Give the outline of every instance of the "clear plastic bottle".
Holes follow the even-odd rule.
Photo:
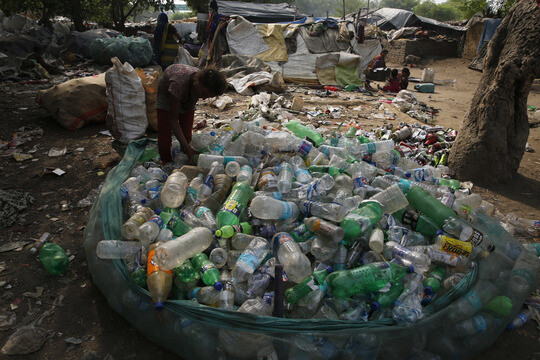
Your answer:
[[[216,290],[213,286],[207,286],[203,287],[195,287],[192,291],[188,296],[189,299],[196,299],[198,303],[207,305],[214,306],[218,305],[220,295],[220,291]]]
[[[179,213],[179,217],[189,226],[193,228],[200,226],[204,226],[199,222],[199,220],[193,213],[188,210],[184,209],[181,209]]]
[[[422,274],[428,270],[431,263],[430,258],[425,254],[414,251],[402,246],[396,242],[390,241],[384,244],[383,256],[387,259],[394,258],[399,260],[408,265],[412,266],[417,273]]]
[[[288,233],[281,232],[274,235],[271,248],[273,253],[278,261],[282,265],[290,280],[297,283],[301,281],[311,273],[311,262],[301,251],[298,245]]]
[[[233,178],[237,176],[240,172],[241,167],[240,166],[236,161],[232,161],[228,163],[227,163],[224,170],[227,175]]]
[[[459,240],[469,242],[476,246],[481,247],[482,249],[490,252],[495,250],[495,246],[487,241],[483,233],[475,229],[465,221],[461,219],[454,217],[448,217],[445,221],[442,227],[444,231],[452,235],[456,236]]]
[[[345,270],[346,268],[346,263],[348,256],[348,250],[344,243],[340,242],[338,246],[338,248],[335,254],[334,255],[332,262],[333,262],[333,269],[336,271]]]
[[[227,263],[228,255],[228,251],[220,247],[216,247],[211,251],[209,255],[209,259],[216,267],[216,268],[220,269]]]
[[[306,219],[305,219],[304,223],[309,231],[316,233],[324,237],[331,239],[335,244],[339,243],[343,239],[344,235],[344,230],[338,226],[323,220],[317,217],[311,217]]]
[[[155,304],[155,309],[160,312],[163,308],[163,303],[167,298],[172,288],[173,280],[171,267],[170,269],[165,269],[159,266],[156,262],[156,250],[163,243],[157,242],[150,245],[147,264],[147,284],[150,295]]]
[[[287,162],[282,162],[279,166],[279,170],[277,178],[277,188],[282,194],[286,194],[290,192],[292,186],[293,170],[292,166]]]
[[[308,216],[314,216],[322,218],[326,220],[337,222],[342,221],[345,217],[347,213],[347,209],[343,205],[335,203],[325,203],[313,201],[301,201],[299,204],[299,209],[303,215]]]
[[[125,257],[135,253],[139,251],[145,245],[141,242],[130,241],[114,240],[103,240],[97,243],[96,253],[99,258],[104,259],[124,259]]]
[[[364,155],[371,154],[378,152],[390,151],[394,149],[394,145],[395,145],[393,140],[385,140],[383,141],[379,141],[361,144],[359,144],[352,148],[350,150],[352,154],[358,157],[363,157]]]
[[[138,237],[138,231],[139,227],[147,221],[154,213],[150,208],[140,206],[134,215],[129,218],[122,226],[121,231],[123,237],[127,240],[132,240]]]
[[[253,216],[260,219],[271,220],[277,220],[294,221],[298,217],[299,211],[298,207],[294,202],[282,201],[266,196],[259,196],[252,199],[250,207]]]
[[[392,316],[397,323],[401,325],[411,325],[423,318],[423,315],[421,301],[424,289],[422,282],[423,276],[417,273],[410,274],[402,279],[407,281],[404,285],[404,290],[395,302],[392,312]]]
[[[234,299],[235,287],[238,281],[234,278],[232,278],[230,272],[225,269],[221,271],[220,281],[223,285],[223,290],[219,293],[218,302],[218,308],[233,311],[234,309]]]
[[[259,266],[267,255],[269,250],[269,243],[263,238],[259,237],[255,237],[244,250],[236,262],[232,271],[232,276],[240,282],[246,281],[249,277]]]
[[[235,133],[232,129],[221,134],[218,138],[212,145],[209,153],[213,155],[219,155],[223,154],[224,151],[227,146],[231,143],[234,136],[235,136]]]
[[[164,206],[171,208],[176,208],[180,206],[184,201],[186,195],[186,191],[188,186],[188,180],[185,174],[178,170],[174,170],[170,176],[166,180],[161,193],[161,200]]]
[[[452,323],[445,327],[445,329],[452,337],[456,337],[471,336],[479,333],[493,330],[500,327],[502,324],[502,320],[486,312],[483,311],[470,318],[460,322],[456,323]]]
[[[207,147],[211,145],[216,139],[216,134],[213,130],[209,132],[203,132],[195,133],[192,135],[192,139],[190,143],[190,144],[194,149],[199,150]]]
[[[121,190],[121,195],[122,199],[126,198],[129,194],[133,192],[138,190],[140,185],[140,179],[137,177],[129,177],[129,178],[125,180],[122,184],[120,188]]]
[[[521,327],[522,326],[531,318],[532,314],[529,310],[525,308],[521,311],[513,321],[505,327],[509,330],[514,330]]]
[[[139,227],[138,232],[137,238],[142,242],[148,246],[152,242],[156,239],[160,231],[164,226],[164,222],[158,214],[154,214],[146,222]]]
[[[236,233],[231,239],[231,245],[233,249],[238,250],[243,250],[250,244],[253,239],[258,238],[256,237],[258,236],[241,233]]]
[[[448,306],[448,319],[452,322],[459,322],[471,317],[484,307],[499,291],[495,285],[491,281],[485,280],[481,280],[468,292]]]
[[[167,175],[161,168],[157,167],[148,167],[147,172],[148,180],[157,180],[162,183],[166,181],[167,179]]]
[[[258,270],[257,270],[248,278],[247,283],[247,288],[246,293],[248,298],[253,299],[261,296],[265,293],[269,286],[270,282],[272,278],[270,274],[264,273]]]
[[[211,230],[203,227],[198,227],[191,230],[187,233],[179,237],[164,243],[156,249],[155,258],[159,267],[166,270],[175,268],[181,264],[187,259],[193,257],[194,255],[203,251],[209,247],[214,239],[214,236]]]
[[[191,211],[198,205],[198,190],[204,179],[202,174],[198,174],[197,176],[192,179],[186,191],[184,206],[185,209]]]
[[[197,200],[202,201],[207,197],[213,193],[214,187],[214,182],[215,176],[224,172],[224,166],[217,162],[213,162],[211,167],[209,171],[202,184],[199,187]]]
[[[217,230],[217,226],[216,219],[214,215],[211,210],[203,206],[198,206],[195,210],[195,214],[202,226],[206,227],[212,230]]]
[[[312,181],[312,177],[308,170],[304,161],[300,156],[296,155],[291,158],[291,163],[293,167],[295,176],[298,182],[304,184],[308,183]]]
[[[247,181],[250,185],[251,184],[253,175],[253,170],[249,165],[245,165],[241,167],[239,172],[237,176],[237,182]]]
[[[379,228],[375,227],[370,236],[369,241],[369,248],[380,255],[383,252],[384,246],[384,235],[383,231]]]
[[[369,199],[372,200],[377,201],[382,205],[383,213],[390,214],[402,209],[409,205],[409,203],[406,197],[397,184],[395,184],[381,192],[376,194]]]
[[[338,245],[330,239],[320,236],[314,236],[311,245],[310,253],[314,256],[316,260],[322,261],[326,261],[332,258],[338,248]]]
[[[243,166],[244,165],[248,165],[249,163],[247,159],[241,156],[226,156],[206,154],[201,154],[198,156],[197,165],[198,169],[203,172],[210,170],[214,162],[217,162],[223,166],[225,166],[228,162],[232,161],[236,161],[239,165]]]

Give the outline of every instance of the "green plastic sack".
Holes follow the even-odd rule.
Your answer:
[[[94,60],[98,63],[103,65],[107,65],[111,64],[111,58],[118,57],[121,62],[128,62],[134,67],[145,67],[151,62],[153,54],[153,50],[149,40],[141,37],[129,37],[119,36],[115,38],[95,39],[90,46],[90,52]]]
[[[120,187],[147,148],[155,148],[156,142],[147,138],[130,142],[121,162],[108,174],[100,194],[93,205],[85,231],[84,240],[87,262],[94,282],[104,294],[111,307],[147,337],[185,359],[216,359],[222,356],[227,359],[252,359],[263,358],[274,351],[279,359],[403,359],[435,353],[443,359],[470,359],[492,344],[505,327],[518,313],[524,300],[536,286],[537,274],[540,267],[538,259],[528,253],[494,220],[484,219],[479,226],[498,249],[470,271],[456,287],[424,308],[424,318],[411,326],[398,326],[391,318],[368,322],[313,319],[292,319],[258,316],[251,314],[227,311],[197,304],[186,300],[168,300],[164,309],[157,317],[148,291],[130,282],[130,275],[124,261],[99,259],[96,255],[97,242],[104,239],[120,239],[123,220]],[[513,299],[512,307],[496,326],[490,326],[476,334],[466,336],[447,332],[448,326],[454,325],[447,320],[453,304],[465,298],[474,302],[474,293],[483,281],[491,281],[497,285],[501,296],[507,295]],[[518,291],[506,280],[513,275],[522,276],[531,287]],[[527,268],[502,268],[508,255]]]

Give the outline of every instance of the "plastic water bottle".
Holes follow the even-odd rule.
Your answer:
[[[290,288],[285,291],[285,296],[287,300],[290,304],[296,304],[300,300],[313,291],[321,288],[324,290],[325,286],[324,284],[327,276],[332,272],[332,268],[328,265],[326,268],[321,270],[315,271],[310,275],[304,279],[299,283]]]
[[[323,220],[317,217],[311,217],[306,219],[305,219],[304,223],[309,231],[316,233],[331,240],[337,244],[343,239],[344,235],[344,230],[338,226]]]
[[[217,226],[216,219],[214,215],[211,210],[203,206],[198,206],[195,210],[195,214],[202,226],[206,227],[212,230],[217,230]]]
[[[425,296],[422,302],[425,306],[430,302],[436,292],[441,288],[442,284],[445,279],[447,273],[445,268],[441,266],[435,266],[428,274],[423,282],[424,288],[424,292]]]
[[[248,182],[250,185],[252,181],[253,171],[253,170],[249,165],[245,165],[241,167],[239,172],[237,176],[237,182],[244,182],[242,181]]]
[[[379,228],[375,227],[370,236],[369,241],[369,248],[380,255],[383,252],[384,246],[384,235],[383,231]]]
[[[498,293],[498,288],[490,281],[484,280],[478,282],[475,287],[448,306],[448,319],[452,322],[459,322],[471,317],[479,311]]]
[[[201,154],[198,156],[197,165],[198,169],[203,172],[210,170],[214,162],[217,162],[223,166],[225,166],[229,162],[233,161],[237,162],[241,166],[249,164],[248,160],[241,156],[226,156],[206,154]]]
[[[444,329],[454,337],[470,336],[499,328],[502,324],[502,320],[486,312],[482,311],[473,317],[463,321],[457,323],[449,324]]]
[[[236,250],[244,250],[250,244],[253,239],[257,238],[257,236],[253,235],[246,234],[240,233],[236,233],[231,239],[231,247]]]
[[[506,328],[509,330],[514,330],[521,327],[531,318],[532,314],[528,309],[523,309],[517,316],[510,324],[508,324]]]
[[[347,214],[343,221],[341,221],[340,225],[345,231],[344,240],[348,243],[357,238],[364,232],[377,222],[382,217],[383,211],[380,203],[376,201],[364,200],[356,211],[354,210]]]
[[[365,265],[351,270],[336,271],[329,275],[326,280],[329,286],[330,293],[337,298],[346,299],[353,295],[379,291],[390,282],[395,282],[399,280],[408,273],[413,272],[412,268],[389,262],[382,262]]]
[[[69,266],[69,260],[63,248],[57,244],[52,243],[48,242],[43,245],[39,251],[39,259],[42,264],[46,270],[50,273],[54,275],[62,275],[68,270]]]
[[[214,189],[214,179],[217,174],[223,173],[224,169],[223,165],[217,162],[213,162],[211,167],[209,171],[202,184],[199,186],[197,199],[202,202],[207,196],[211,195]]]
[[[186,192],[188,187],[188,179],[184,173],[177,169],[173,171],[166,181],[161,192],[161,201],[164,206],[171,208],[177,208],[183,203],[186,196]]]
[[[244,181],[242,182],[238,182],[234,185],[230,195],[223,204],[216,217],[217,225],[218,228],[228,225],[235,225],[239,223],[240,219],[243,215],[249,201],[253,194],[253,190],[248,182]]]
[[[316,260],[324,262],[332,258],[332,257],[336,252],[338,248],[338,245],[330,239],[319,236],[314,236],[311,240],[311,244],[310,253],[314,256]]]
[[[218,308],[229,310],[234,310],[234,297],[235,287],[237,283],[237,280],[231,277],[231,275],[228,270],[222,270],[220,277],[220,281],[223,285],[223,290],[219,293],[218,302]]]
[[[310,173],[307,169],[306,165],[304,161],[300,156],[296,155],[295,155],[290,160],[293,167],[295,176],[298,182],[304,184],[308,183],[312,181],[312,177]]]
[[[257,270],[248,278],[247,283],[247,288],[246,293],[248,298],[253,299],[262,296],[268,288],[269,285],[272,278],[269,274],[261,272],[262,271]]]
[[[197,176],[192,179],[186,191],[184,206],[185,209],[191,211],[198,205],[198,190],[204,179],[202,174],[198,174]]]
[[[236,262],[232,271],[232,276],[240,282],[246,281],[253,272],[257,269],[269,252],[269,243],[263,238],[259,237],[255,237],[244,250]]]
[[[206,285],[212,286],[218,291],[222,289],[222,284],[219,280],[220,274],[214,263],[209,260],[207,254],[199,253],[194,255],[191,261],[194,268],[200,272],[201,277],[203,281]]]
[[[156,250],[163,243],[157,242],[150,245],[148,256],[147,269],[147,284],[150,295],[155,304],[155,309],[160,312],[163,308],[163,303],[167,298],[172,288],[173,279],[172,274],[172,267],[169,269],[164,269],[158,265],[156,257],[157,257]]]
[[[423,318],[422,306],[421,305],[421,300],[423,296],[423,292],[422,275],[416,273],[414,274],[410,274],[402,279],[407,281],[404,285],[404,291],[396,300],[392,312],[392,316],[397,323],[401,325],[411,325]]]
[[[128,195],[138,190],[140,183],[140,179],[137,177],[129,177],[129,178],[125,180],[122,184],[120,188],[121,192],[121,195],[122,199],[126,198]]]
[[[339,246],[338,244],[338,249],[334,255],[333,262],[333,269],[336,271],[345,270],[346,268],[346,263],[348,256],[348,250],[344,243],[340,242]]]
[[[428,270],[431,263],[429,256],[419,252],[408,249],[393,241],[390,241],[384,244],[383,256],[387,259],[393,258],[398,260],[404,264],[408,266],[412,266],[417,273],[422,274]]]
[[[182,209],[179,213],[179,217],[189,226],[192,228],[198,227],[203,225],[199,222],[199,220],[193,213],[188,210],[184,209]]]
[[[219,155],[223,154],[224,150],[227,146],[230,142],[231,143],[235,133],[234,131],[230,130],[231,131],[227,131],[219,136],[217,140],[212,145],[209,153],[213,155]]]
[[[180,265],[187,259],[191,258],[196,254],[202,252],[209,247],[214,239],[214,236],[211,230],[203,227],[198,227],[191,230],[187,233],[179,237],[164,243],[156,249],[155,259],[160,268],[167,270],[172,269]]]
[[[282,201],[266,196],[259,196],[252,199],[250,207],[253,216],[265,220],[275,220],[294,221],[298,217],[299,211],[298,207],[294,202]]]
[[[395,184],[381,192],[376,194],[369,199],[380,203],[384,214],[391,214],[399,210],[404,208],[410,204],[407,199],[397,184]]]
[[[369,143],[359,144],[351,148],[350,150],[352,154],[358,157],[363,157],[364,155],[371,154],[378,152],[385,152],[393,150],[395,145],[393,140],[386,140],[382,141],[378,141]]]
[[[158,214],[154,214],[146,222],[139,227],[138,232],[137,238],[147,246],[155,240],[160,231],[164,226],[164,222]]]
[[[192,139],[190,143],[190,144],[194,149],[199,150],[207,147],[211,145],[216,139],[216,134],[213,130],[209,132],[205,132],[195,133],[192,135]]]
[[[293,170],[292,166],[287,162],[282,162],[279,166],[279,170],[277,178],[277,190],[283,194],[286,194],[290,192],[292,186]]]
[[[301,201],[299,204],[299,209],[303,215],[308,216],[314,216],[322,218],[331,221],[338,222],[342,221],[345,217],[347,210],[343,205],[335,203],[326,203],[311,201]]]
[[[147,172],[148,180],[157,180],[162,183],[166,181],[167,179],[167,174],[161,169],[157,167],[148,167]]]
[[[241,167],[240,166],[236,161],[230,161],[225,167],[225,174],[233,178],[237,176],[240,172]]]
[[[121,232],[122,236],[127,240],[131,240],[136,239],[138,235],[139,227],[147,221],[154,213],[150,208],[144,207],[139,207],[136,213],[132,216],[122,225]]]
[[[219,247],[216,247],[210,252],[209,256],[209,260],[219,269],[220,269],[227,263],[228,257],[228,251],[223,248]]]
[[[192,291],[188,296],[189,299],[196,299],[198,303],[207,305],[211,306],[215,306],[218,304],[220,293],[221,292],[217,290],[212,286],[206,286],[204,287],[195,287]]]
[[[459,240],[472,243],[474,246],[481,247],[482,249],[490,252],[495,250],[495,246],[487,241],[483,233],[475,229],[471,226],[465,221],[461,219],[454,217],[448,217],[445,221],[442,227],[444,231],[459,238]]]
[[[288,233],[280,232],[273,236],[271,247],[272,251],[276,258],[283,267],[289,278],[293,282],[300,282],[311,273],[311,262],[301,251],[298,245]]]

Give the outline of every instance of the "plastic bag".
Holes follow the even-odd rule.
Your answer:
[[[107,86],[107,97],[108,109],[106,121],[108,129],[116,140],[121,143],[126,144],[135,139],[142,137],[147,129],[148,123],[146,115],[145,94],[141,80],[134,68],[128,63],[121,64],[120,60],[116,57],[111,60],[114,66],[105,72],[105,79]]]
[[[90,52],[93,58],[97,63],[106,65],[111,63],[111,58],[116,57],[123,62],[128,62],[135,67],[143,67],[148,65],[152,59],[153,55],[153,50],[149,40],[141,37],[127,37],[119,36],[115,38],[98,39],[94,40],[90,46]]]

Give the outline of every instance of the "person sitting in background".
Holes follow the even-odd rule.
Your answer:
[[[158,150],[163,164],[173,161],[171,152],[172,142],[172,133],[178,139],[182,152],[188,156],[189,163],[192,164],[196,150],[191,147],[190,143],[192,135],[195,105],[198,99],[204,99],[221,95],[227,88],[227,80],[217,67],[209,66],[202,70],[188,65],[172,64],[165,70],[158,84],[156,106],[158,125]]]
[[[382,50],[380,54],[376,56],[369,62],[367,67],[364,71],[366,78],[365,84],[365,88],[370,91],[374,91],[376,89],[373,89],[370,85],[369,76],[372,70],[379,68],[386,68],[386,64],[385,59],[388,53],[388,50],[384,49],[385,50]]]
[[[398,71],[397,69],[393,69],[391,73],[391,77],[386,80],[385,86],[381,88],[379,87],[380,90],[383,90],[395,93],[399,92],[401,90],[400,85],[400,80],[398,76]]]
[[[400,82],[400,86],[401,90],[407,89],[408,85],[408,81],[410,74],[410,70],[406,67],[404,67],[398,75],[399,80]]]
[[[169,65],[173,64],[178,52],[178,48],[182,43],[182,39],[174,25],[168,23],[168,16],[164,13],[160,13],[154,36],[154,49],[155,61],[165,70]],[[180,44],[176,41],[175,37],[179,40]]]

